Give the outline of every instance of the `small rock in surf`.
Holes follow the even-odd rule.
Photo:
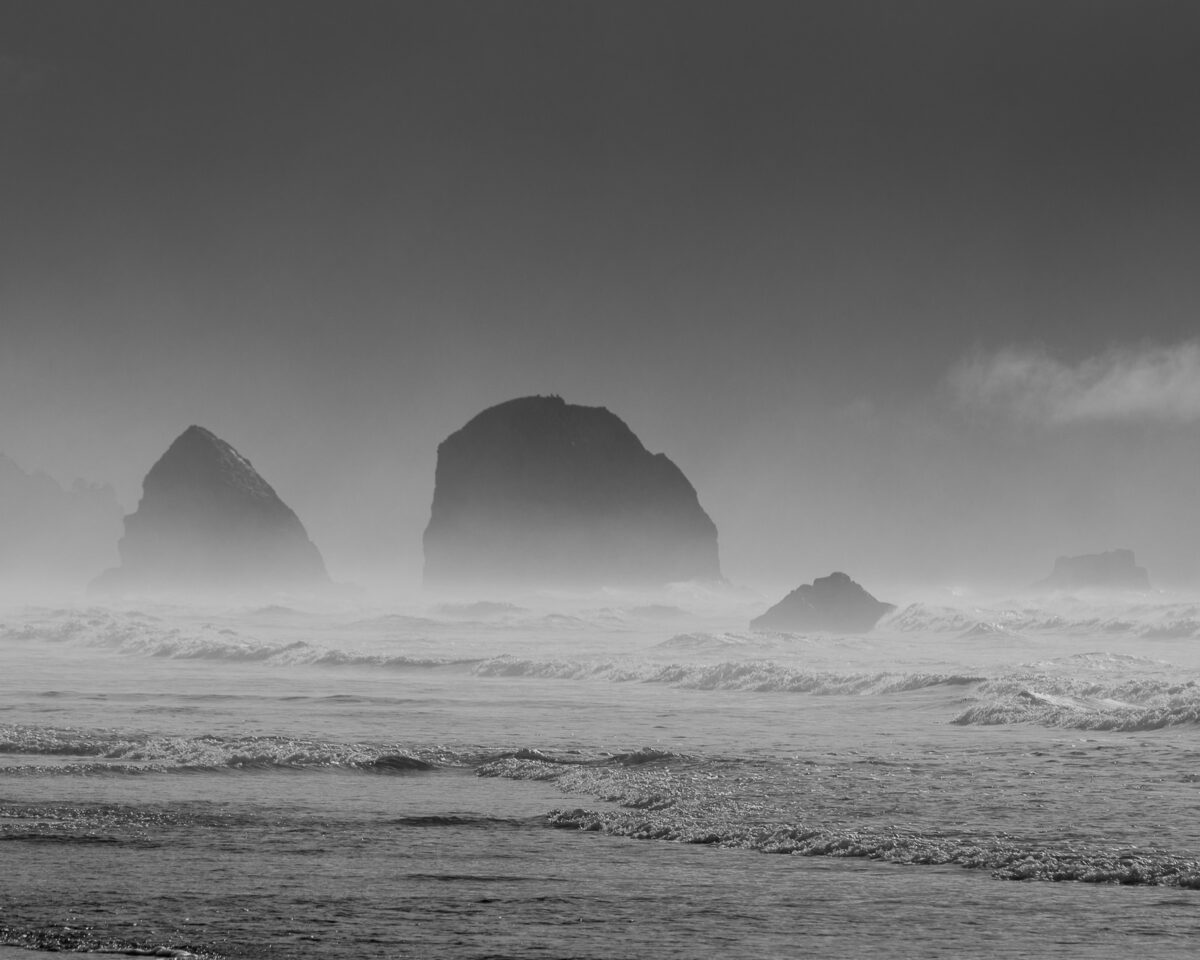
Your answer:
[[[860,585],[843,572],[835,572],[826,577],[818,578],[811,584],[801,585],[762,615],[750,622],[751,629],[782,631],[816,631],[834,633],[855,633],[870,631],[884,615],[895,609],[893,604],[878,601]]]

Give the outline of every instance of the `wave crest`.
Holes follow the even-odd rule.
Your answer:
[[[787,809],[774,802],[770,782],[759,782],[739,763],[709,764],[702,772],[689,767],[659,767],[651,771],[619,767],[541,765],[536,771],[522,766],[495,775],[554,780],[565,793],[585,794],[616,806],[605,809],[583,807],[561,808],[549,814],[548,823],[555,828],[591,831],[637,839],[673,841],[803,856],[856,857],[905,864],[936,864],[988,870],[1001,879],[1156,885],[1200,889],[1200,860],[1156,850],[1086,848],[1065,840],[1060,844],[1005,835],[979,836],[864,828],[852,829],[838,824],[786,819]],[[810,812],[820,816],[820,806]]]
[[[981,681],[982,677],[958,674],[890,672],[838,673],[805,670],[768,660],[727,661],[713,664],[639,662],[539,660],[502,656],[477,663],[473,672],[484,677],[527,677],[561,679],[599,679],[617,682],[659,683],[689,689],[803,693],[831,695],[836,694],[876,695],[909,691],[943,685],[967,685]]]
[[[438,766],[463,762],[461,758],[430,749],[410,750],[399,744],[346,744],[282,737],[191,737],[145,736],[41,727],[0,725],[0,754],[31,758],[54,758],[53,765],[22,763],[5,768],[6,773],[142,773],[146,772],[326,768],[378,773],[402,773],[431,770]]]
[[[1174,682],[1147,676],[1108,680],[1091,680],[1070,676],[1035,675],[991,680],[980,685],[977,692],[982,702],[970,707],[950,722],[959,725],[994,725],[1018,723],[1036,723],[1044,726],[1124,732],[1143,731],[1200,722],[1200,686],[1194,681]]]

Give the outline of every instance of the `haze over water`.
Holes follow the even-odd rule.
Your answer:
[[[0,941],[48,948],[149,949],[233,957],[490,956],[722,956],[752,948],[768,956],[994,956],[998,948],[1073,956],[1188,956],[1194,942],[1200,844],[1194,828],[1199,606],[1148,600],[950,607],[907,603],[866,636],[751,633],[744,627],[757,599],[681,587],[655,598],[631,594],[464,604],[23,609],[5,614],[0,634],[6,665],[0,692],[0,832],[6,852]]]
[[[1195,585],[1200,574],[1189,533],[1200,521],[1189,477],[1197,475],[1197,138],[1194,110],[1196,12],[1190,4],[1105,2],[751,4],[689,3],[357,3],[353,11],[308,0],[254,4],[14,0],[0,15],[0,105],[10,132],[0,162],[5,217],[0,229],[0,448],[25,469],[113,484],[126,513],[135,508],[146,468],[189,423],[203,425],[247,454],[304,521],[338,581],[417,582],[437,444],[483,408],[517,396],[556,393],[573,403],[607,406],[686,473],[721,533],[723,571],[734,581],[793,585],[841,568],[867,583],[982,583],[1012,589],[1043,575],[1056,556],[1132,547],[1162,585]]]
[[[1198,717],[1200,394],[1196,90],[1198,9],[1172,2],[695,3],[215,2],[8,0],[0,20],[0,452],[0,608],[0,947],[180,951],[211,956],[991,956],[1003,949],[1081,956],[1184,955],[1196,933],[1195,727]],[[420,574],[438,444],[487,406],[535,393],[608,409],[683,471],[718,530],[723,583],[592,590],[424,590]],[[203,425],[254,462],[319,548],[336,590],[97,600],[85,584],[115,562],[121,515],[137,508],[146,471],[189,424]],[[867,633],[751,632],[747,624],[789,590],[840,570],[898,608]],[[1059,556],[1132,548],[1153,586],[1142,593],[1028,593]]]

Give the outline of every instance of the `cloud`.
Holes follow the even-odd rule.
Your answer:
[[[1151,421],[1190,422],[1200,420],[1200,339],[1166,347],[1150,346],[1115,348],[1070,366],[1038,350],[1013,348],[960,360],[948,376],[951,389],[958,400],[971,407],[999,412],[1023,420],[1047,424],[1064,424],[1088,421]]]

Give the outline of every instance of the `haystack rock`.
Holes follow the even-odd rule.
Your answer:
[[[783,631],[817,631],[835,633],[856,633],[870,631],[884,615],[895,609],[894,605],[877,600],[860,585],[843,572],[835,572],[826,577],[818,578],[810,585],[802,585],[750,624],[752,629]]]
[[[1134,551],[1127,549],[1119,549],[1103,553],[1070,557],[1059,557],[1055,562],[1051,576],[1035,584],[1036,588],[1046,590],[1124,590],[1145,592],[1151,589],[1147,569],[1136,566]]]
[[[116,592],[235,590],[239,592],[270,588],[315,586],[329,582],[322,558],[297,517],[246,459],[230,445],[204,428],[193,425],[180,435],[147,474],[137,512],[125,518],[125,533],[118,546],[121,564],[93,581],[94,589]]]
[[[621,419],[603,407],[573,405],[556,396],[532,396],[508,401],[483,411],[439,445],[431,519],[424,534],[425,578],[428,584],[500,584],[534,586],[660,585],[677,580],[720,580],[716,527],[699,503],[695,490],[677,466],[663,454],[651,454]]]

